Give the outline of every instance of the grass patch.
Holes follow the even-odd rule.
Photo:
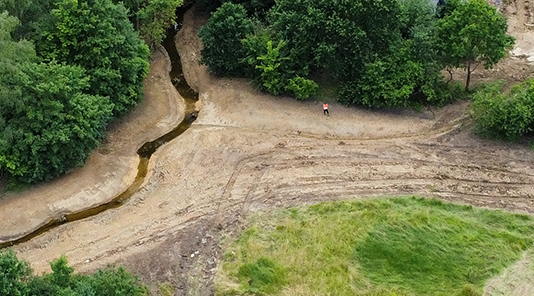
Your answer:
[[[175,290],[173,286],[173,285],[167,282],[163,283],[160,283],[158,287],[158,295],[161,296],[172,296],[176,294],[174,292]]]
[[[240,266],[238,272],[238,277],[241,281],[245,281],[248,283],[244,287],[245,290],[250,293],[261,294],[271,294],[279,291],[282,286],[286,283],[285,276],[285,270],[278,264],[270,258],[262,257],[252,263],[247,263]]]
[[[249,228],[235,241],[231,243],[226,252],[215,285],[217,295],[423,295],[480,295],[485,282],[496,275],[519,258],[524,251],[532,247],[534,240],[534,218],[527,216],[446,203],[437,200],[414,197],[404,197],[324,203],[305,208],[293,208],[272,213],[260,214],[251,219]]]

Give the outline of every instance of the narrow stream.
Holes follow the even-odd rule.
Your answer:
[[[148,165],[151,155],[161,146],[176,138],[188,129],[196,119],[199,111],[195,109],[195,104],[198,100],[198,93],[191,89],[184,77],[180,58],[174,43],[174,37],[180,28],[183,15],[186,9],[179,11],[178,20],[180,25],[176,28],[172,28],[167,32],[167,36],[162,44],[168,52],[172,64],[172,68],[169,74],[171,81],[177,90],[184,99],[185,103],[184,118],[173,130],[150,142],[145,143],[137,152],[139,156],[140,160],[136,177],[133,183],[123,192],[108,202],[79,212],[65,215],[57,219],[54,219],[30,233],[20,238],[1,238],[5,242],[0,243],[0,249],[22,243],[28,241],[37,236],[60,225],[71,222],[94,216],[107,210],[119,207],[135,193],[139,190],[146,177],[148,169]]]

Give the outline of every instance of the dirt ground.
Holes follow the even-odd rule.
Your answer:
[[[38,273],[49,271],[48,262],[64,254],[79,272],[88,272],[112,263],[125,265],[157,289],[158,283],[169,282],[176,288],[176,295],[211,295],[213,279],[221,253],[221,242],[243,229],[245,217],[255,212],[328,200],[415,194],[481,206],[534,214],[534,152],[526,143],[510,144],[482,140],[473,135],[468,112],[468,102],[460,102],[438,110],[381,112],[344,107],[329,101],[331,113],[329,117],[323,115],[320,101],[300,102],[290,98],[268,96],[254,89],[248,81],[214,78],[198,63],[201,44],[196,33],[203,22],[190,11],[186,15],[183,28],[176,38],[187,81],[200,94],[198,119],[188,131],[157,150],[150,161],[149,174],[143,187],[122,206],[86,219],[62,225],[14,248],[20,257],[30,262]],[[50,219],[112,199],[134,180],[138,160],[135,151],[145,142],[156,138],[173,128],[183,117],[183,102],[168,79],[169,60],[161,48],[152,57],[150,74],[145,84],[145,99],[136,110],[110,128],[106,143],[97,150],[85,166],[64,177],[21,193],[12,193],[0,199],[0,242],[26,234]],[[476,70],[473,83],[501,77],[515,83],[533,75],[534,66],[528,61],[533,56],[532,27],[524,25],[526,0],[517,0],[515,13],[509,8],[501,8],[512,17],[510,33],[521,37],[513,56],[498,64],[494,70]]]

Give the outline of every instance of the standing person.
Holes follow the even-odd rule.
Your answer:
[[[328,103],[324,103],[323,105],[324,115],[328,115],[329,117],[329,110]]]

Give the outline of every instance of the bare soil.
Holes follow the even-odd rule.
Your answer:
[[[473,134],[468,112],[469,103],[462,101],[438,110],[385,112],[346,108],[330,101],[330,116],[324,116],[319,101],[300,102],[290,98],[270,96],[259,92],[245,80],[212,77],[198,62],[202,45],[197,36],[198,28],[206,21],[190,12],[186,14],[183,27],[176,39],[187,81],[200,94],[198,119],[189,130],[157,151],[150,160],[149,175],[141,189],[123,206],[83,220],[62,225],[14,248],[20,257],[30,262],[38,273],[50,271],[48,262],[64,254],[79,272],[88,272],[110,264],[125,265],[149,283],[155,292],[158,283],[167,282],[176,287],[176,295],[212,295],[212,280],[222,251],[221,242],[243,229],[245,219],[250,213],[329,200],[415,194],[480,206],[534,214],[534,152],[526,143],[512,144],[481,140]],[[152,57],[150,74],[145,84],[145,99],[134,112],[110,128],[107,142],[95,152],[86,166],[52,182],[40,185],[22,193],[12,193],[0,199],[0,239],[4,240],[31,231],[49,219],[111,199],[128,186],[135,176],[138,159],[135,152],[144,142],[154,139],[173,128],[183,117],[183,102],[170,83],[168,58],[160,48]],[[497,77],[516,83],[532,75],[534,68],[528,61],[533,46],[521,48],[522,56],[513,56],[500,63],[495,70],[475,71],[474,83]],[[533,35],[528,26],[513,25],[511,34]],[[512,3],[524,7],[525,0],[518,0]]]

